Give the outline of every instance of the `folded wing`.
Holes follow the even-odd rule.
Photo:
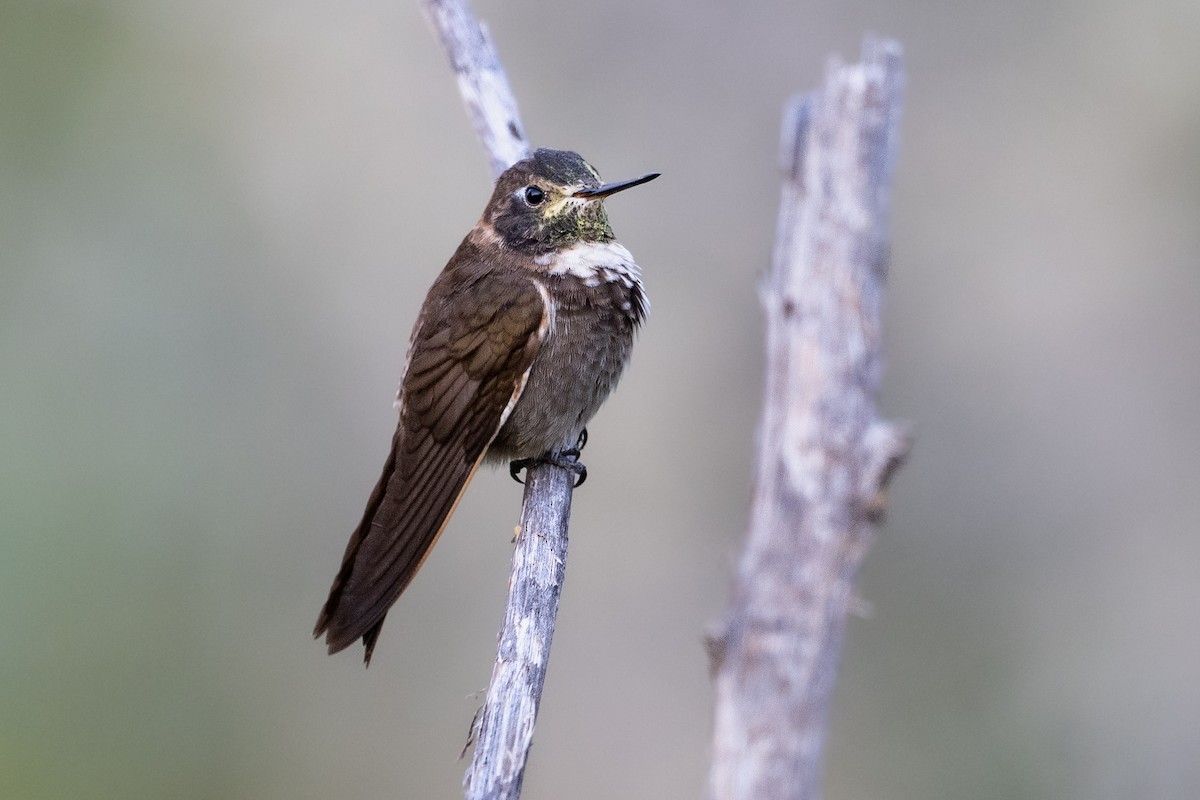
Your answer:
[[[410,583],[437,540],[508,412],[519,398],[535,356],[550,327],[551,312],[539,287],[526,277],[484,274],[450,289],[441,303],[425,309],[416,329],[400,393],[400,417],[389,456],[360,523],[350,538],[343,561],[315,627],[314,636],[325,634],[330,653],[343,649],[362,637],[368,664],[388,609]]]

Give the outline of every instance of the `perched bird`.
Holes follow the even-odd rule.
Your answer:
[[[399,420],[389,456],[357,529],[353,533],[313,635],[324,634],[331,654],[362,638],[368,665],[387,612],[418,571],[482,461],[511,462],[512,473],[540,459],[575,467],[581,480],[587,473],[571,458],[586,439],[585,426],[615,386],[629,357],[634,335],[649,309],[638,268],[628,250],[615,240],[603,203],[605,197],[656,178],[657,174],[603,185],[596,170],[574,152],[540,149],[501,174],[483,214],[432,285],[416,321],[397,398]]]

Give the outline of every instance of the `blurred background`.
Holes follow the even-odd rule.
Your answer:
[[[866,30],[903,42],[909,78],[895,188],[884,413],[916,423],[918,439],[859,585],[874,613],[851,622],[828,747],[828,798],[1192,798],[1200,796],[1200,458],[1200,313],[1200,6],[1192,0],[1015,2],[482,2],[535,144],[578,149],[611,180],[661,170],[663,179],[609,203],[614,227],[642,264],[654,308],[623,385],[590,427],[589,483],[576,495],[568,576],[526,798],[686,798],[703,796],[712,705],[702,630],[723,609],[745,521],[761,385],[761,319],[755,290],[769,260],[778,192],[776,157],[781,105],[791,93],[816,87],[830,53],[854,59]],[[457,759],[490,672],[521,491],[501,470],[479,476],[427,567],[391,613],[369,672],[358,649],[329,658],[309,631],[386,454],[407,337],[426,288],[483,208],[491,182],[443,56],[412,0],[4,1],[0,19],[0,798],[457,798],[465,762]]]

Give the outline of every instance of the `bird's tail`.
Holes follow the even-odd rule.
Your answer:
[[[314,637],[325,635],[330,654],[343,650],[361,637],[365,648],[364,662],[369,662],[387,612],[419,570],[440,535],[483,458],[484,452],[467,461],[466,448],[435,443],[427,432],[405,435],[401,425],[394,436],[391,451],[361,521],[349,540],[341,566],[315,626]]]

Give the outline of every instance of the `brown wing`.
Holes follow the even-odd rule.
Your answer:
[[[325,633],[330,653],[340,651],[362,636],[368,663],[387,611],[411,581],[438,538],[506,415],[522,392],[529,369],[548,328],[550,312],[538,287],[525,277],[483,275],[447,289],[446,299],[427,303],[414,338],[400,394],[400,418],[389,457],[359,525],[350,538],[342,565],[316,625],[314,637]]]

